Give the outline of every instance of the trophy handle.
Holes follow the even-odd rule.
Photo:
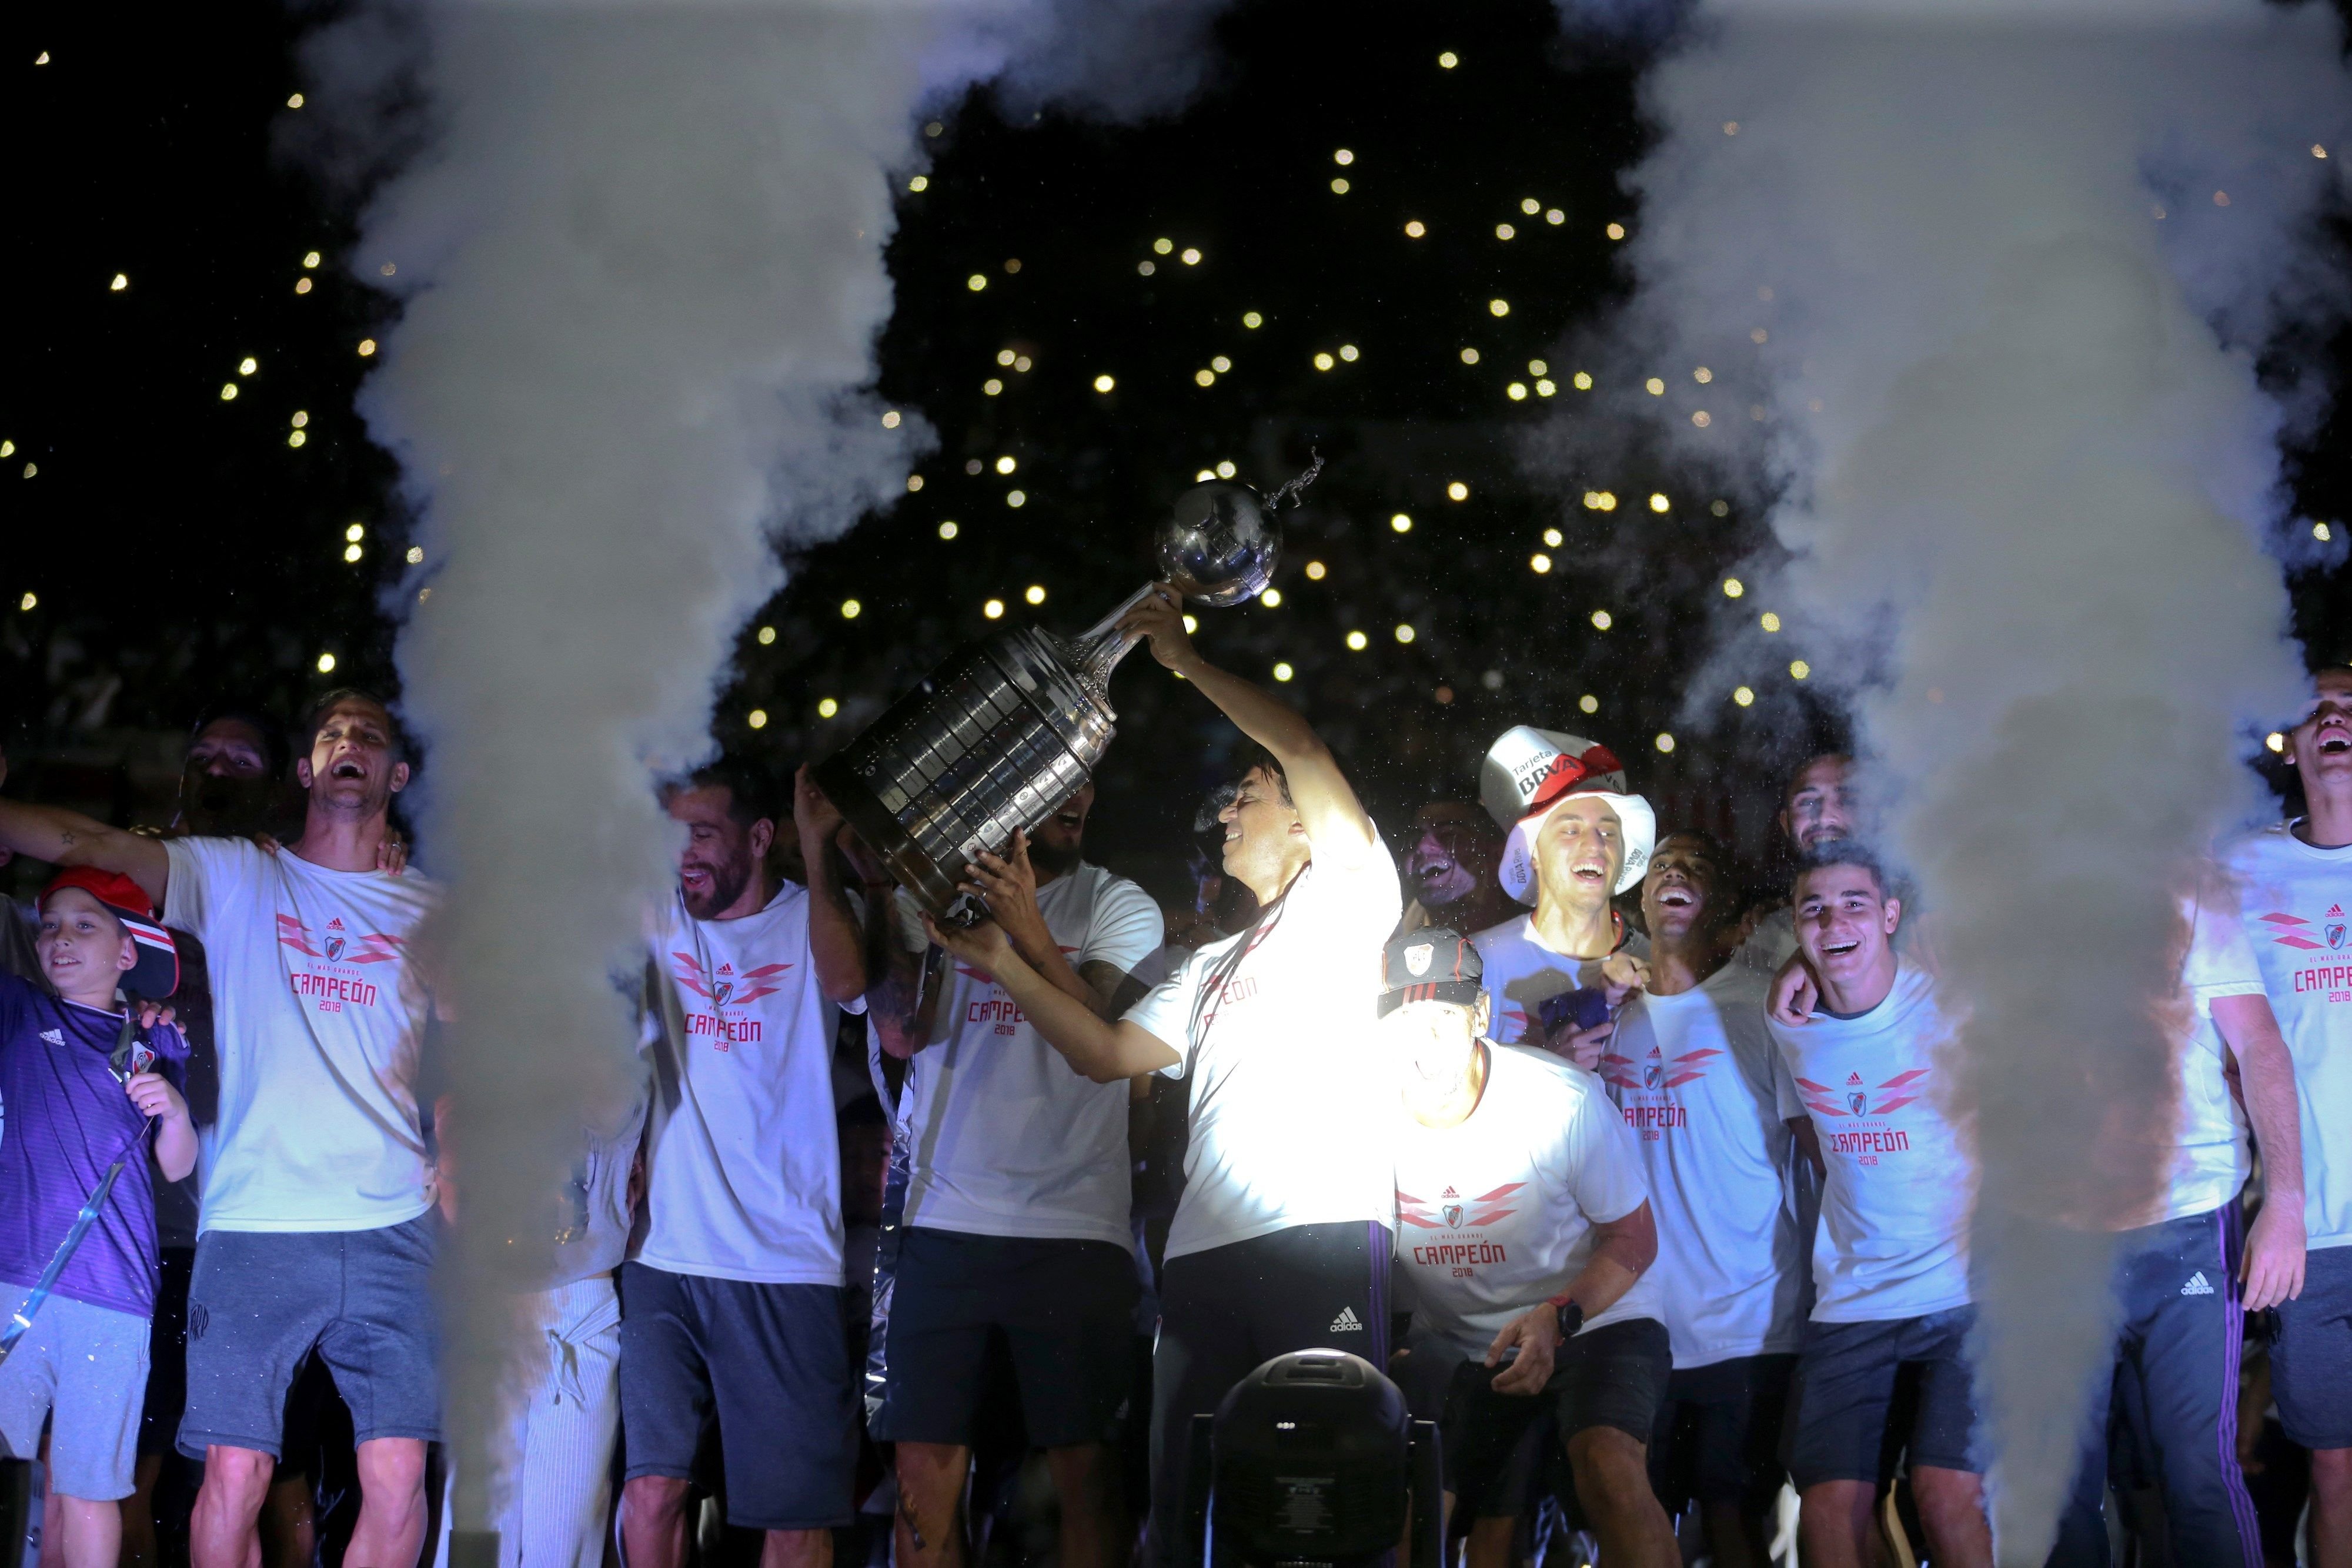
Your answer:
[[[1066,644],[1077,672],[1099,689],[1106,690],[1112,671],[1138,642],[1137,638],[1118,629],[1118,622],[1162,583],[1150,582],[1139,588],[1087,631],[1069,640]]]

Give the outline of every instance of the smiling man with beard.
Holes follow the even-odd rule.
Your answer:
[[[835,1007],[861,1013],[866,977],[860,913],[841,883],[831,843],[842,820],[802,768],[795,779],[793,815],[809,876],[807,886],[772,883],[765,866],[775,831],[774,789],[760,768],[731,759],[704,768],[664,797],[669,817],[685,827],[677,893],[656,920],[654,961],[674,993],[684,1037],[657,1044],[653,1109],[645,1136],[646,1228],[641,1249],[621,1270],[620,1385],[625,1458],[620,1533],[633,1568],[673,1568],[685,1560],[688,1492],[709,1424],[715,1420],[730,1524],[767,1533],[761,1559],[771,1568],[814,1568],[831,1560],[831,1529],[851,1523],[856,1432],[852,1375],[842,1317],[844,1253],[839,1155],[831,1071]]]
[[[908,1568],[951,1568],[966,1560],[962,1498],[988,1391],[1008,1373],[1030,1446],[1044,1448],[1061,1503],[1061,1560],[1071,1568],[1104,1568],[1123,1559],[1124,1509],[1111,1448],[1129,1394],[1137,1275],[1129,1250],[1129,1083],[1088,1082],[1040,1039],[1024,1010],[989,973],[967,962],[946,967],[926,941],[924,984],[903,973],[876,998],[876,1030],[885,1051],[910,1062],[898,1135],[908,1140],[909,1173],[888,1324],[887,1387],[872,1436],[895,1445],[899,1488],[898,1562]],[[1097,791],[1091,783],[1004,856],[980,854],[965,890],[982,901],[1026,965],[1102,1019],[1115,1018],[1144,992],[1131,973],[1160,948],[1164,925],[1157,904],[1139,884],[1081,860],[1083,831]],[[917,961],[897,944],[893,965]]]
[[[1844,753],[1824,753],[1807,758],[1787,779],[1776,822],[1799,862],[1829,842],[1856,836],[1860,808],[1853,781],[1854,760]],[[1740,961],[1769,975],[1780,970],[1797,951],[1792,913],[1786,904],[1777,904],[1750,915],[1751,930],[1739,947]]]
[[[379,870],[391,799],[411,776],[395,721],[377,698],[350,689],[329,695],[313,712],[297,776],[308,797],[301,836],[274,855],[240,838],[149,839],[60,810],[0,801],[0,844],[58,864],[94,866],[128,874],[162,905],[165,923],[199,936],[208,954],[219,1050],[220,1113],[201,1136],[202,1211],[189,1312],[188,1399],[178,1446],[207,1465],[191,1530],[196,1568],[244,1568],[256,1549],[255,1524],[278,1458],[284,1398],[297,1365],[315,1349],[356,1414],[362,1507],[350,1551],[352,1562],[415,1562],[423,1539],[425,1446],[438,1436],[436,1334],[429,1279],[436,1241],[435,1178],[422,1130],[415,1087],[428,997],[407,945],[439,893],[424,876]]]
[[[1542,1046],[1592,1069],[1614,1027],[1615,1010],[1643,978],[1647,941],[1629,927],[1612,902],[1645,875],[1654,835],[1654,813],[1645,798],[1627,792],[1622,765],[1606,747],[1580,737],[1522,726],[1507,732],[1492,746],[1481,771],[1481,802],[1507,833],[1500,876],[1505,892],[1534,911],[1474,935],[1492,1005],[1492,1037],[1501,1043]]]

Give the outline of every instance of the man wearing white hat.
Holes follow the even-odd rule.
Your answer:
[[[1646,799],[1628,791],[1622,764],[1606,747],[1580,737],[1523,726],[1507,730],[1490,748],[1481,770],[1480,801],[1507,834],[1499,874],[1504,890],[1533,911],[1472,937],[1482,960],[1496,1041],[1548,1047],[1591,1069],[1612,1030],[1615,1008],[1646,978],[1646,941],[1629,929],[1612,900],[1643,881],[1656,836],[1654,812]]]

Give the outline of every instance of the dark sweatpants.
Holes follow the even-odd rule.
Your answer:
[[[1304,1349],[1342,1349],[1384,1369],[1388,1354],[1387,1292],[1391,1232],[1375,1222],[1306,1225],[1165,1260],[1160,1281],[1161,1315],[1153,1368],[1151,1562],[1164,1568],[1179,1563],[1191,1420],[1195,1413],[1213,1413],[1228,1389],[1268,1359]]]
[[[2150,1451],[2143,1457],[2164,1500],[2173,1561],[2203,1568],[2263,1568],[2258,1521],[2236,1458],[2238,1389],[2243,1322],[2236,1270],[2240,1240],[2234,1204],[2217,1210],[2128,1231],[2120,1236],[2115,1278],[2119,1313],[2116,1376],[2137,1384]],[[2105,1438],[2115,1380],[2103,1374],[2095,1378],[2076,1484],[2050,1560],[2051,1568],[2107,1568],[2108,1536],[2100,1513],[2108,1475]]]

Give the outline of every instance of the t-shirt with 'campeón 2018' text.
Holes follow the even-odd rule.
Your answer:
[[[1826,1171],[1811,1261],[1816,1295],[1811,1319],[1825,1322],[1880,1322],[1914,1317],[1969,1305],[1968,1233],[1975,1187],[1972,1164],[1938,1103],[1942,1075],[1937,1057],[1951,1032],[1927,973],[1905,961],[1888,995],[1874,1009],[1848,1019],[1819,1011],[1801,1027],[1769,1022],[1787,1068],[1780,1088],[1783,1118],[1811,1118]]]
[[[346,872],[318,866],[288,848],[270,853],[242,839],[194,837],[164,841],[169,866],[163,922],[194,934],[204,945],[212,988],[219,1083],[217,1120],[199,1129],[202,1229],[273,1232],[343,1231],[397,1226],[425,1212],[436,1195],[417,1106],[416,1081],[430,1000],[409,948],[415,927],[439,899],[438,886],[419,873]]]
[[[932,1040],[909,1061],[898,1134],[908,1139],[911,1163],[904,1211],[906,1225],[962,1233],[1130,1244],[1127,1082],[1094,1083],[1074,1071],[987,973],[957,961],[935,1015]],[[1129,975],[1161,946],[1164,922],[1156,902],[1137,883],[1083,862],[1036,890],[1040,915],[1074,970],[1097,961]]]
[[[1449,1128],[1426,1126],[1400,1107],[1396,1113],[1396,1259],[1409,1270],[1417,1300],[1417,1326],[1436,1333],[1465,1357],[1481,1360],[1503,1326],[1566,1287],[1591,1257],[1595,1227],[1635,1213],[1648,1197],[1632,1135],[1596,1076],[1535,1048],[1489,1046],[1489,1075],[1477,1105],[1465,1121]],[[1581,1333],[1635,1317],[1662,1318],[1655,1277],[1646,1270],[1618,1301],[1589,1318]]]
[[[2352,1245],[2352,846],[2323,848],[2296,838],[2292,823],[2278,823],[2241,838],[2225,852],[2224,862],[2238,884],[2241,927],[2249,941],[2294,1063],[2301,1123],[2307,1245],[2312,1250]]]
[[[1600,1073],[1627,1123],[1650,1191],[1659,1251],[1648,1275],[1656,1281],[1676,1367],[1699,1366],[1738,1357],[1796,1351],[1801,1336],[1805,1253],[1790,1174],[1793,1138],[1780,1110],[1786,1068],[1766,1026],[1763,1007],[1769,977],[1734,958],[1693,988],[1669,996],[1639,993],[1628,1002],[1600,1061]]]
[[[666,1039],[656,1042],[652,1113],[644,1142],[648,1222],[638,1261],[670,1273],[740,1281],[839,1286],[844,1279],[840,1167],[832,1076],[835,1010],[816,979],[810,932],[810,893],[787,882],[761,912],[731,920],[695,920],[674,895],[664,907],[655,930],[656,962],[676,990],[686,1034],[676,1055]],[[844,1009],[862,1013],[862,998]]]

